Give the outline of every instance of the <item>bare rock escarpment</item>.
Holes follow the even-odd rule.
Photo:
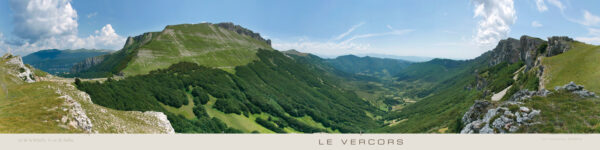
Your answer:
[[[549,38],[548,39],[548,45],[546,50],[547,52],[546,56],[549,57],[563,53],[567,51],[572,48],[571,43],[571,42],[575,41],[573,39],[566,36],[554,36]]]
[[[19,56],[14,56],[10,54],[6,54],[1,58],[4,60],[6,60],[6,64],[11,66],[15,68],[17,70],[8,70],[13,74],[14,74],[19,78],[28,83],[36,82],[35,81],[36,79],[32,69],[25,65],[24,64],[21,57]]]

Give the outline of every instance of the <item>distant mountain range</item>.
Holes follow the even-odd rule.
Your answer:
[[[30,54],[24,57],[23,58],[24,63],[52,74],[69,73],[74,65],[88,58],[108,54],[112,51],[108,50],[95,50],[89,49],[67,50],[50,49],[48,50],[41,50]]]
[[[431,57],[415,56],[401,56],[385,54],[369,53],[365,54],[351,54],[349,55],[353,55],[361,57],[370,56],[370,57],[383,58],[395,59],[408,61],[413,62],[425,62],[433,59],[435,59]],[[338,57],[340,56],[324,55],[315,54],[318,56],[323,58],[327,58],[332,59]],[[345,56],[346,55],[341,55],[341,56]]]

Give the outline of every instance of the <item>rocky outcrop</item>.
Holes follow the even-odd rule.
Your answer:
[[[512,133],[517,132],[524,127],[540,123],[532,120],[542,112],[542,111],[527,107],[521,106],[528,100],[536,96],[545,97],[553,93],[545,89],[542,89],[538,91],[531,91],[524,89],[515,93],[506,101],[494,107],[492,103],[488,101],[476,101],[464,115],[461,120],[464,126],[460,133]],[[577,85],[573,82],[571,82],[563,86],[559,86],[555,87],[555,92],[567,92],[575,94],[583,98],[590,97],[597,97],[595,93],[585,90],[583,86]]]
[[[270,46],[271,44],[271,40],[262,38],[259,33],[256,33],[250,30],[240,26],[241,25],[236,25],[230,22],[223,22],[225,23],[221,23],[215,24],[215,25],[225,29],[230,30],[242,35],[246,35],[251,37],[257,40],[262,41],[266,43]]]
[[[123,49],[130,49],[138,46],[150,42],[150,41],[155,34],[152,32],[147,32],[143,34],[133,37],[128,37],[126,41],[125,45]]]
[[[557,91],[564,91],[572,93],[577,95],[583,98],[590,97],[597,97],[594,92],[590,92],[590,91],[584,89],[584,86],[575,84],[572,80],[571,82],[565,85],[561,86],[556,86],[555,89]]]
[[[545,41],[541,40],[542,39],[526,36],[522,36],[520,40],[520,44],[521,50],[520,59],[524,62],[527,67],[526,70],[528,70],[534,66],[538,56],[539,51],[538,50]]]
[[[538,38],[531,37],[527,36],[522,36],[519,40],[511,38],[506,39],[500,41],[496,47],[492,51],[491,58],[489,62],[491,66],[503,63],[501,62],[515,63],[519,61],[523,61],[527,66],[526,70],[528,70],[534,66],[537,59],[538,53],[538,48],[545,42]]]
[[[520,51],[520,44],[519,40],[517,40],[513,38],[509,38],[507,39],[501,40],[498,44],[492,51],[490,63],[491,66],[499,64],[503,62],[507,62],[514,63],[519,61],[521,52]]]
[[[65,93],[59,89],[57,89],[56,93],[62,96],[59,97],[66,100],[65,101],[63,105],[67,108],[64,110],[69,112],[67,116],[63,116],[63,117],[60,122],[66,123],[71,126],[82,130],[87,133],[93,133],[92,129],[93,127],[92,123],[90,119],[86,114],[85,110],[82,108],[81,104],[74,99],[69,95]]]
[[[72,67],[70,72],[72,73],[76,73],[81,72],[90,68],[101,63],[107,55],[102,55],[100,56],[92,57],[88,58],[83,61],[76,64]]]
[[[468,122],[472,122],[479,119],[479,117],[486,113],[487,113],[488,107],[492,106],[490,105],[492,104],[488,101],[483,101],[477,100],[479,101],[475,101],[475,102],[463,116],[462,118],[462,122],[464,123]]]
[[[19,56],[14,56],[10,54],[6,54],[1,58],[4,60],[5,60],[7,65],[8,65],[15,69],[13,70],[12,70],[17,77],[28,83],[36,82],[35,81],[35,76],[32,70],[32,69],[25,65],[24,64],[21,57]]]
[[[162,133],[171,134],[175,134],[174,128],[172,126],[170,122],[167,118],[167,116],[163,113],[161,112],[147,111],[143,113],[151,116],[155,116],[158,120],[158,121],[154,123],[160,128],[164,130],[163,131]]]
[[[525,100],[530,99],[535,96],[540,96],[544,97],[550,94],[550,91],[543,89],[539,91],[530,91],[526,89],[525,90],[521,90],[512,95],[509,99],[496,107],[492,106],[492,103],[487,101],[476,101],[467,112],[463,115],[462,120],[464,127],[460,132],[464,134],[479,133],[513,133],[517,132],[524,127],[533,125],[539,123],[532,120],[542,112],[531,108],[523,106]]]
[[[565,36],[555,36],[548,38],[548,45],[546,51],[547,51],[546,56],[548,57],[560,54],[565,52],[571,49],[571,44],[573,41],[573,39]]]
[[[539,123],[533,121],[533,117],[534,118],[539,115],[541,111],[526,107],[516,104],[506,103],[498,107],[494,107],[490,109],[479,109],[483,106],[489,107],[490,103],[485,101],[477,101],[465,114],[462,119],[464,126],[465,127],[461,130],[461,134],[468,134],[479,133],[483,134],[498,133],[513,133],[517,132],[525,126],[529,126]],[[510,109],[512,108],[518,108],[516,109]]]

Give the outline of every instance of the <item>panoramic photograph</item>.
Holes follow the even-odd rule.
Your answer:
[[[478,134],[592,134],[600,131],[600,69],[600,1],[544,0],[474,0],[452,1],[381,0],[369,1],[319,0],[297,1],[255,0],[228,0],[218,1],[184,0],[169,1],[113,0],[90,1],[78,0],[2,0],[0,4],[0,99],[0,133],[5,135],[50,134],[119,134],[254,135],[295,135],[316,134],[320,135],[391,134],[459,135]],[[403,145],[403,139],[386,139],[385,144]]]

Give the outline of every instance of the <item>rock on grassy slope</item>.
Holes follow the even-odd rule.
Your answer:
[[[550,37],[547,42],[541,44],[533,56],[538,57],[532,66],[526,65],[529,70],[518,70],[520,76],[515,77],[516,81],[510,84],[511,87],[503,101],[477,101],[464,115],[462,119],[463,127],[460,133],[512,133],[516,132],[537,133],[581,133],[600,132],[600,120],[596,109],[600,108],[600,103],[594,91],[598,92],[598,79],[600,66],[598,62],[600,47],[577,42],[567,37]],[[545,90],[548,88],[554,87],[553,91]],[[584,85],[574,84],[579,83]]]
[[[547,41],[537,38],[523,36],[519,40],[510,38],[500,41],[492,51],[483,54],[472,62],[484,65],[458,66],[459,70],[467,70],[457,76],[451,76],[441,82],[432,94],[417,102],[404,108],[399,112],[391,112],[385,119],[400,122],[387,127],[382,128],[380,132],[435,132],[442,131],[460,133],[504,133],[517,132],[550,133],[558,132],[577,133],[600,132],[600,120],[596,109],[600,108],[600,103],[597,98],[587,91],[570,92],[569,90],[558,90],[548,91],[543,88],[551,89],[556,86],[562,86],[572,81],[585,86],[590,92],[598,92],[598,81],[600,66],[598,62],[600,51],[598,47],[581,43],[566,37],[549,37]],[[497,101],[491,101],[492,95],[504,89],[508,89],[505,95]],[[427,71],[422,69],[412,73],[421,74]],[[483,103],[488,103],[485,107],[478,107]],[[482,109],[474,113],[472,109]],[[572,86],[576,89],[583,89],[576,86]]]
[[[544,79],[542,82],[546,88],[552,88],[556,86],[560,86],[571,81],[585,85],[588,90],[595,92],[600,92],[600,46],[591,45],[575,41],[572,41],[568,49],[564,53],[550,57],[545,57],[542,61],[545,68],[544,71]]]
[[[174,133],[173,129],[163,113],[155,112],[119,111],[103,107],[92,103],[90,99],[89,95],[76,89],[72,84],[72,80],[63,78],[55,77],[23,64],[20,57],[6,54],[0,60],[0,133]]]
[[[233,67],[247,64],[257,59],[256,50],[260,48],[265,49],[271,49],[270,40],[263,39],[260,35],[242,27],[231,23],[221,23],[217,24],[205,23],[198,24],[188,24],[172,25],[166,26],[161,32],[150,32],[134,37],[129,37],[123,49],[115,53],[101,57],[100,62],[76,65],[73,73],[78,73],[82,76],[107,76],[111,74],[117,74],[130,75],[145,74],[153,70],[164,68],[176,63],[184,61],[191,62],[210,67],[214,67],[233,72]]]

